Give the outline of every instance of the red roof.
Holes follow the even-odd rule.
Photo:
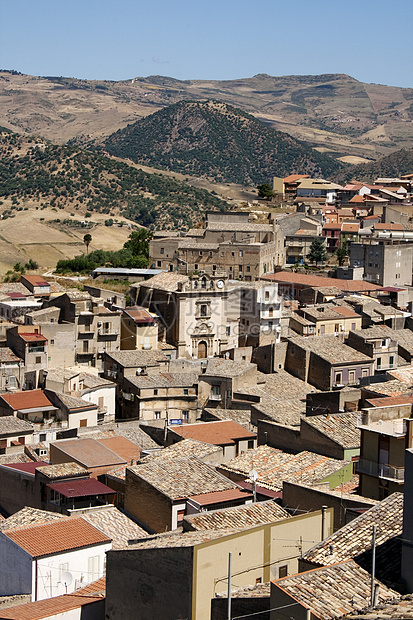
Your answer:
[[[359,315],[349,308],[342,306],[337,306],[331,309],[333,310],[333,311],[345,317],[355,317],[360,318],[360,315]]]
[[[330,224],[325,223],[323,226],[323,229],[341,230],[341,225],[335,222],[333,223],[328,223]]]
[[[42,335],[37,333],[25,332],[23,333],[19,332],[19,336],[26,342],[47,342],[47,338]]]
[[[352,203],[363,203],[364,205],[364,196],[358,195],[356,195],[352,197],[349,202]]]
[[[175,433],[186,439],[188,438],[215,445],[228,445],[235,444],[235,440],[244,439],[255,439],[258,435],[247,430],[242,426],[231,420],[208,422],[191,424],[174,428]]]
[[[27,473],[34,474],[37,468],[49,465],[50,464],[42,461],[35,461],[37,462],[15,463],[10,463],[4,464],[4,466],[21,471]]]
[[[388,230],[403,231],[404,229],[402,225],[398,223],[378,223],[374,225],[374,229],[377,230]]]
[[[24,275],[23,277],[26,281],[31,283],[34,286],[44,287],[48,287],[50,286],[48,282],[43,279],[40,275]]]
[[[220,491],[201,494],[190,496],[188,499],[192,500],[203,506],[206,506],[221,503],[233,501],[239,499],[248,499],[252,498],[251,494],[242,489],[228,489]]]
[[[390,406],[405,405],[403,404],[409,405],[413,404],[413,395],[406,394],[408,395],[404,395],[388,397],[368,398],[368,402],[375,407],[385,407]]]
[[[105,438],[97,439],[98,442],[114,452],[128,463],[135,461],[140,458],[141,448],[137,445],[125,437],[121,436],[114,436]]]
[[[40,524],[17,529],[4,531],[3,534],[12,540],[34,558],[54,554],[103,543],[109,543],[111,539],[106,536],[98,529],[81,518],[69,518],[65,519],[61,519]]]
[[[124,312],[132,319],[133,319],[135,323],[151,323],[156,324],[156,318],[150,315],[144,308],[138,307],[133,307],[129,308],[125,308]]]
[[[357,223],[343,222],[342,227],[342,232],[358,232],[359,230],[359,224]]]
[[[0,620],[42,620],[46,618],[67,617],[66,613],[90,604],[102,601],[103,597],[100,595],[90,595],[80,594],[79,591],[72,594],[68,594],[15,606],[5,609],[0,612]]]
[[[306,287],[329,287],[333,286],[338,288],[344,292],[350,292],[373,291],[380,289],[379,286],[369,282],[358,280],[348,280],[311,275],[292,272],[281,271],[276,273],[263,276],[260,278],[263,280],[275,281],[281,284],[294,284]]]
[[[54,406],[41,389],[36,390],[29,390],[20,392],[16,392],[12,394],[1,394],[0,396],[14,411],[34,408],[43,407],[49,407],[54,408]]]
[[[306,175],[295,174],[285,177],[283,180],[284,183],[293,183],[305,178],[310,178],[310,175]]]
[[[106,495],[110,494],[112,495],[116,493],[114,490],[93,478],[65,481],[48,484],[47,486],[64,496],[68,498],[81,497],[95,495]]]

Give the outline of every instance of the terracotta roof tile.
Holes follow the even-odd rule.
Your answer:
[[[372,291],[380,288],[379,286],[369,282],[356,280],[344,280],[333,278],[303,274],[292,272],[286,272],[283,271],[261,277],[262,280],[268,280],[280,283],[295,284],[310,287],[317,287],[334,286],[339,288],[344,292]]]
[[[58,617],[63,617],[61,614],[68,614],[69,612],[84,606],[101,601],[102,595],[88,595],[76,593],[68,594],[56,597],[15,606],[7,609],[0,610],[0,620],[40,620]]]
[[[203,530],[214,529],[235,528],[237,527],[244,528],[276,521],[290,517],[287,511],[272,500],[268,501],[253,503],[243,505],[230,508],[214,510],[184,517],[184,530]]]
[[[184,438],[191,438],[205,443],[217,445],[226,445],[235,444],[236,440],[243,439],[254,439],[258,435],[247,430],[240,425],[230,420],[222,421],[199,423],[186,425],[174,428],[174,432]]]
[[[204,493],[189,496],[188,499],[192,500],[202,506],[209,506],[220,503],[225,502],[229,502],[242,499],[245,500],[252,499],[252,494],[248,491],[238,488],[233,489],[227,489],[219,491],[214,492]]]
[[[112,436],[114,437],[103,438],[97,439],[97,441],[118,455],[126,462],[132,464],[132,461],[137,461],[140,457],[141,451],[140,447],[125,437],[121,436]]]
[[[39,407],[47,407],[54,408],[54,406],[41,389],[31,390],[0,395],[1,398],[14,410],[21,410]]]
[[[365,608],[370,596],[371,586],[370,575],[352,560],[290,576],[272,582],[274,588],[279,589],[305,608],[309,610],[314,617],[324,620],[333,620],[356,610]],[[399,596],[397,592],[389,589],[376,580],[380,586],[378,595],[380,604]],[[281,600],[286,601],[285,597]]]
[[[9,538],[33,557],[40,557],[84,547],[98,544],[109,543],[110,539],[99,530],[91,525],[81,518],[68,518],[63,520],[53,521],[42,524],[3,532],[3,535]]]

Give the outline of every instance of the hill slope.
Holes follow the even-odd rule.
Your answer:
[[[111,154],[130,159],[135,162],[188,174],[208,177],[235,183],[256,184],[271,180],[272,176],[283,176],[297,172],[318,176],[328,176],[340,169],[340,163],[300,143],[290,136],[268,127],[254,117],[226,104],[214,101],[200,102],[181,102],[163,109],[115,133],[105,141],[105,148]]]
[[[121,128],[160,109],[180,101],[213,99],[225,102],[256,116],[270,125],[314,146],[326,149],[338,155],[359,155],[374,159],[402,147],[410,149],[413,145],[413,89],[362,83],[347,75],[339,74],[276,77],[262,74],[249,78],[222,81],[214,80],[190,80],[184,81],[158,76],[141,77],[120,82],[108,81],[92,81],[61,77],[35,77],[8,71],[0,71],[0,124],[19,133],[36,134],[62,143],[74,138],[84,143],[93,140],[101,140]]]
[[[334,179],[339,183],[348,182],[354,179],[365,182],[372,182],[379,177],[397,178],[403,175],[413,173],[413,149],[402,149],[371,163],[354,165],[334,175]]]
[[[205,190],[195,188],[174,179],[157,174],[149,174],[124,163],[71,146],[52,145],[38,139],[21,137],[16,134],[2,133],[0,137],[0,196],[8,200],[9,209],[4,207],[6,217],[15,209],[22,210],[26,201],[30,201],[40,207],[49,206],[56,209],[66,209],[103,213],[111,216],[120,214],[141,225],[162,228],[188,226],[199,220],[206,209],[225,209],[229,205]]]

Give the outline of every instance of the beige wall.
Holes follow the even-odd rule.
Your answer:
[[[234,585],[239,587],[255,583],[260,577],[263,583],[278,578],[279,567],[287,565],[289,575],[297,573],[298,567],[298,557],[322,539],[322,512],[318,511],[301,516],[293,517],[274,523],[249,529],[243,532],[197,545],[194,550],[192,618],[198,620],[210,620],[210,600],[218,593],[227,590],[228,556],[232,552],[232,569]],[[324,538],[333,532],[333,509],[327,509]]]

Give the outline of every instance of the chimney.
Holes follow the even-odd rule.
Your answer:
[[[321,508],[322,514],[321,533],[321,538],[322,542],[327,536],[326,527],[326,516],[327,506],[325,505],[324,504]]]

